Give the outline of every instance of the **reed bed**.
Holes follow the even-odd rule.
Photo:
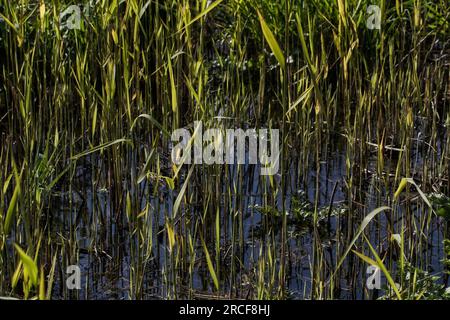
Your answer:
[[[0,0],[0,296],[24,299],[183,299],[441,299],[448,298],[450,191],[450,103],[450,53],[449,6],[446,0],[373,1],[265,0],[152,0],[92,0],[84,3],[56,0]],[[202,121],[204,128],[280,128],[280,171],[275,176],[262,176],[257,165],[173,165],[170,154],[172,130],[185,127],[194,132],[194,121]],[[80,6],[80,28],[69,29],[59,15],[71,5]],[[382,289],[370,291],[365,285],[370,264],[379,267],[383,273]],[[68,265],[81,267],[81,289],[71,291],[66,285]],[[380,7],[381,29],[369,29],[367,7],[374,4]]]

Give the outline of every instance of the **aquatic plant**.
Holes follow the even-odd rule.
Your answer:
[[[447,282],[447,267],[442,240],[448,238],[448,197],[450,193],[449,22],[450,9],[446,0],[375,1],[231,0],[92,0],[79,4],[73,1],[47,0],[0,0],[0,291],[1,297],[94,299],[107,298],[145,299],[210,298],[307,299],[372,298],[364,279],[368,262],[380,266],[393,283],[400,280],[401,290],[389,283],[379,295],[388,298],[438,298],[442,291],[431,276]],[[172,131],[183,128],[195,136],[200,120],[205,128],[280,129],[280,164],[277,175],[261,176],[259,164],[175,164],[171,161]],[[66,286],[70,265],[80,266],[82,289],[73,291]],[[380,28],[368,26],[370,4],[379,6]],[[431,264],[436,271],[425,274]],[[409,271],[417,280],[405,278]]]

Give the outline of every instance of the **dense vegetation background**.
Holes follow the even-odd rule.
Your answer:
[[[100,0],[83,3],[64,1],[0,0],[0,295],[21,298],[286,298],[324,299],[337,298],[445,298],[449,249],[445,247],[450,213],[449,144],[449,4],[447,0],[354,0],[291,0],[277,1],[255,0],[153,0]],[[255,165],[174,166],[170,159],[170,134],[175,128],[191,127],[194,120],[202,120],[205,126],[225,128],[276,128],[281,130],[280,174],[272,177],[260,176]],[[366,269],[371,263],[383,270],[383,289],[369,291],[365,285]],[[70,29],[59,16],[71,4],[81,8],[80,28]],[[82,290],[69,290],[65,284],[69,265],[81,266]],[[368,29],[369,5],[379,5],[381,29]]]

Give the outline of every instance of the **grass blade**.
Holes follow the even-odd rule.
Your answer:
[[[272,32],[259,11],[257,11],[259,19],[264,36],[280,65],[283,70],[285,69],[285,61],[286,61],[282,51]]]
[[[19,255],[19,256],[24,268],[24,272],[30,277],[31,283],[35,286],[37,286],[38,280],[38,269],[36,264],[31,257],[30,257],[16,244],[14,244],[14,246]]]
[[[200,236],[206,259],[208,268],[214,283],[216,290],[219,290],[219,284],[217,276],[214,268],[212,262],[211,258],[208,251],[207,247],[203,238],[202,234],[200,232]]]
[[[339,261],[333,274],[334,277],[334,275],[340,267],[348,254],[356,241],[372,219],[382,211],[391,210],[391,208],[389,207],[383,206],[385,207],[380,207],[374,210],[367,215],[363,220],[356,234],[353,239],[350,243],[348,247]]]

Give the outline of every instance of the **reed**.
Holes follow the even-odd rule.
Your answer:
[[[78,2],[55,0],[0,0],[0,296],[28,299],[178,298],[332,299],[341,298],[432,299],[447,298],[450,173],[449,8],[446,0],[379,1],[155,0],[90,0],[80,6]],[[196,133],[194,121],[202,121],[204,128],[272,128],[280,130],[280,173],[270,177],[260,175],[258,165],[172,164],[170,132],[181,127]],[[375,293],[365,287],[367,265],[379,266],[388,282]],[[69,290],[66,286],[68,265],[80,265],[82,290]],[[381,30],[367,28],[367,6],[375,4],[380,8]],[[80,21],[75,29],[59,14],[72,5],[79,9]],[[430,264],[437,271],[428,273]]]

